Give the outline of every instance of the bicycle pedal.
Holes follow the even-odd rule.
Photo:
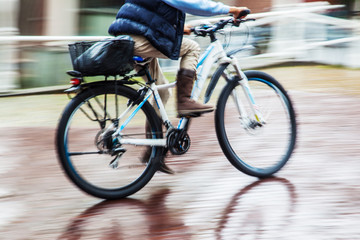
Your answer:
[[[204,113],[190,113],[188,114],[179,114],[178,113],[177,118],[184,118],[182,117],[189,118],[199,117]]]

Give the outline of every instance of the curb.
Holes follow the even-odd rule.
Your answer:
[[[57,94],[64,93],[65,90],[69,88],[69,86],[53,86],[49,87],[43,87],[27,89],[13,90],[6,92],[0,92],[0,98],[10,97],[23,96],[39,95],[46,94]]]

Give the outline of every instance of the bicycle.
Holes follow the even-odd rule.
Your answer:
[[[177,155],[185,154],[189,150],[191,142],[187,132],[192,116],[182,117],[175,128],[170,120],[157,90],[175,87],[175,83],[156,85],[156,80],[151,78],[146,64],[142,64],[140,71],[134,74],[126,74],[120,79],[98,81],[86,83],[80,72],[73,71],[67,72],[74,78],[72,82],[74,86],[66,92],[76,94],[66,107],[59,122],[56,137],[57,151],[62,168],[73,183],[83,191],[93,196],[106,199],[119,199],[134,194],[145,186],[160,167],[167,152]],[[216,37],[217,32],[229,24],[237,26],[252,19],[237,20],[235,23],[231,17],[220,21],[213,25],[202,25],[192,29],[196,36],[210,37],[211,43],[201,57],[197,69],[198,77],[193,87],[192,98],[198,100],[213,65],[218,63],[218,68],[212,76],[205,95],[205,102],[209,101],[213,91],[220,79],[225,79],[226,83],[219,97],[215,114],[216,133],[220,145],[226,157],[234,167],[246,174],[261,178],[269,177],[280,170],[289,159],[294,149],[296,138],[296,124],[295,113],[290,99],[284,88],[271,75],[258,71],[242,71],[232,53],[226,53],[221,43]],[[155,100],[160,116],[160,118],[150,103],[151,96]],[[147,80],[144,84],[134,78],[145,75]],[[139,57],[133,57],[139,65],[145,61]]]

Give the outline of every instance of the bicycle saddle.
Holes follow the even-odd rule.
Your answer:
[[[145,59],[139,56],[133,56],[133,60],[136,62],[141,63],[145,61]]]

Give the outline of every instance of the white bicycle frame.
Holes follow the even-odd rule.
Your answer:
[[[259,112],[249,86],[247,78],[239,66],[236,58],[228,57],[220,41],[216,40],[210,44],[206,50],[202,55],[197,66],[197,75],[198,77],[193,87],[191,98],[195,100],[198,100],[203,89],[205,83],[215,63],[221,64],[228,63],[233,66],[240,80],[239,82],[250,104],[252,112],[259,123],[263,123],[265,122],[260,112]],[[114,134],[118,139],[121,145],[122,144],[141,145],[167,147],[167,138],[159,139],[125,139],[121,138],[121,132],[146,102],[153,95],[158,107],[163,123],[167,124],[171,123],[168,116],[160,96],[158,90],[163,89],[171,88],[175,87],[175,83],[158,85],[151,83],[150,88],[144,99],[122,124]],[[246,112],[242,102],[237,96],[235,89],[232,95],[235,99],[234,99],[238,108],[239,113],[242,119],[247,119],[248,113]],[[178,125],[178,129],[183,129],[189,120],[188,118],[181,118]],[[133,109],[133,104],[118,117],[121,119]]]

